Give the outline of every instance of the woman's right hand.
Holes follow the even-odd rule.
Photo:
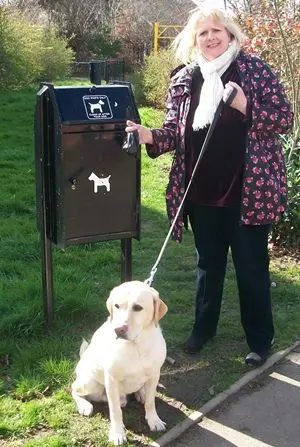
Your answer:
[[[127,120],[126,122],[127,128],[126,126],[125,130],[127,133],[137,131],[138,133],[139,139],[139,143],[142,144],[148,144],[152,145],[153,143],[153,138],[151,130],[139,124],[132,122],[134,121]]]

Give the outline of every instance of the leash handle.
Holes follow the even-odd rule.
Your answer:
[[[229,84],[224,91],[223,98],[223,103],[230,106],[237,93],[237,89],[231,85]]]

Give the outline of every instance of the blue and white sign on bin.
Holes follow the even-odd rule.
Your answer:
[[[109,99],[106,95],[84,95],[83,98],[84,105],[88,119],[112,119],[113,115]]]
[[[80,86],[71,87],[65,86],[54,87],[52,92],[55,96],[55,100],[57,103],[61,121],[66,124],[77,123],[85,123],[89,122],[94,124],[98,122],[102,124],[112,122],[123,122],[130,118],[137,117],[138,113],[131,89],[126,85],[121,85],[103,85],[90,87]]]

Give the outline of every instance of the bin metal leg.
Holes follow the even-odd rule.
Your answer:
[[[41,240],[41,254],[42,286],[43,300],[44,314],[47,325],[49,329],[53,329],[54,320],[53,287],[53,275],[52,252],[52,246],[50,241],[47,236],[47,221],[46,208],[45,185],[45,179],[43,174],[42,176],[42,184],[41,211],[42,209],[41,218],[40,238]]]
[[[121,282],[130,281],[132,278],[132,240],[131,238],[127,238],[125,239],[121,239]]]
[[[53,329],[54,319],[53,290],[53,280],[52,257],[52,250],[51,243],[47,237],[45,232],[41,232],[41,253],[42,275],[43,301],[44,305],[44,313],[48,328]]]

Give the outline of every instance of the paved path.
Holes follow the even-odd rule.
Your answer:
[[[217,396],[184,421],[180,423],[151,445],[158,447],[167,446],[176,447],[300,447],[300,341],[292,347],[286,350],[275,354],[260,368],[255,369],[248,373],[228,390]]]

